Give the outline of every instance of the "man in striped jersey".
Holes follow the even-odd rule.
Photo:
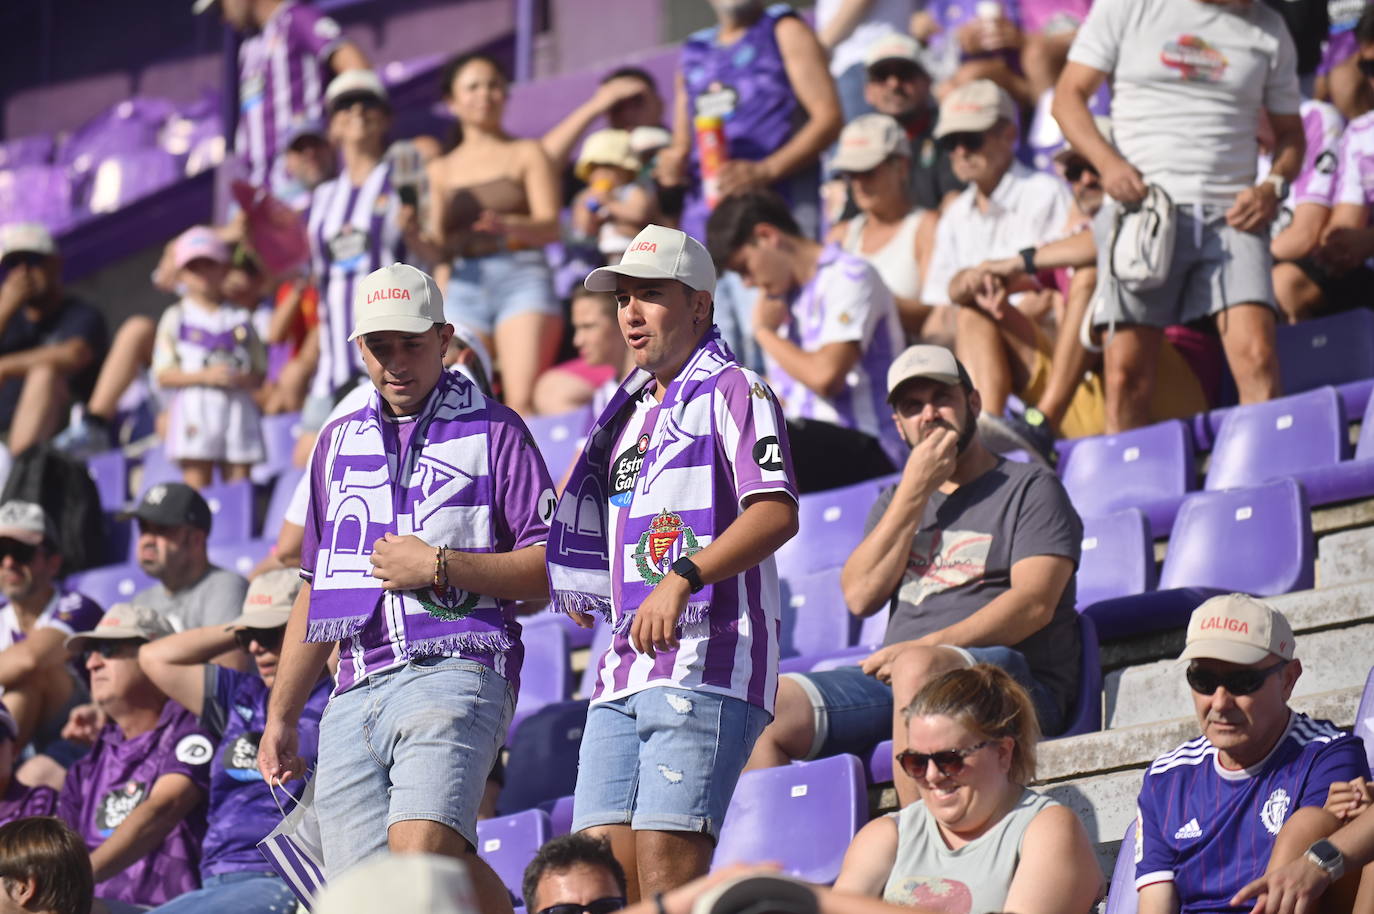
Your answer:
[[[1180,661],[1188,661],[1187,676],[1202,735],[1157,758],[1146,773],[1139,798],[1135,878],[1140,914],[1185,914],[1229,911],[1232,896],[1272,865],[1282,864],[1308,852],[1326,861],[1337,878],[1341,854],[1330,857],[1326,839],[1340,821],[1323,810],[1331,786],[1370,776],[1361,741],[1328,723],[1290,710],[1287,702],[1302,671],[1290,625],[1281,613],[1251,596],[1232,594],[1212,598],[1194,610]],[[1348,911],[1359,872],[1354,873],[1342,906],[1330,909]]]

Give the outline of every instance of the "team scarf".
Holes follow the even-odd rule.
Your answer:
[[[638,368],[625,379],[595,423],[556,508],[550,527],[546,557],[553,611],[595,613],[621,633],[627,630],[638,607],[680,556],[690,556],[701,548],[696,536],[703,531],[714,537],[722,520],[712,507],[686,510],[680,505],[701,503],[700,493],[684,498],[682,474],[663,471],[684,468],[710,468],[713,493],[718,472],[711,393],[725,369],[737,364],[716,327],[710,329],[666,390],[652,429],[638,443],[643,459],[630,494],[635,509],[625,515],[620,541],[609,543],[610,470],[615,447],[640,398],[654,379],[651,373]],[[698,625],[709,618],[712,588],[709,584],[690,598],[679,625]],[[611,548],[633,550],[625,561],[634,563],[632,573],[611,579]]]
[[[494,499],[490,449],[488,401],[468,379],[454,372],[445,372],[421,409],[408,447],[401,453],[388,453],[383,432],[381,395],[374,392],[367,406],[331,427],[322,478],[329,489],[322,498],[325,508],[310,601],[306,642],[330,642],[356,635],[387,599],[403,613],[406,656],[506,651],[514,645],[496,599],[452,588],[441,596],[428,586],[414,591],[382,591],[380,580],[371,576],[372,544],[386,533],[414,534],[431,546],[481,553],[493,552],[492,506]]]

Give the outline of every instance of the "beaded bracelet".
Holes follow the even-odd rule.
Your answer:
[[[446,569],[443,562],[443,547],[436,547],[435,560],[432,588],[436,594],[440,593],[447,589],[447,576]],[[443,576],[444,580],[441,584],[441,568],[444,572]]]

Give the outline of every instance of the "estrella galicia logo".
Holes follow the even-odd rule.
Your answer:
[[[610,503],[620,508],[628,507],[631,503],[636,482],[643,463],[648,444],[648,436],[641,436],[640,440],[623,451],[612,463],[610,477]]]
[[[781,471],[784,465],[781,447],[779,440],[776,436],[769,435],[758,440],[753,449],[753,459],[763,469],[769,471]]]
[[[262,777],[257,765],[257,757],[261,732],[245,732],[234,739],[226,742],[221,752],[220,761],[226,775],[238,781],[260,781]]]
[[[95,828],[102,837],[108,838],[113,832],[145,798],[147,793],[147,785],[141,782],[131,780],[112,790],[99,801],[95,813]]]

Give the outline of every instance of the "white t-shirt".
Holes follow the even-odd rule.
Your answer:
[[[1264,3],[1217,5],[1195,0],[1097,0],[1073,43],[1068,59],[1113,75],[1112,120],[1115,145],[1148,182],[1161,185],[1176,203],[1198,203],[1231,206],[1237,193],[1256,183],[1257,135],[1261,108],[1277,114],[1298,115],[1301,102],[1294,44],[1281,17]]]
[[[911,16],[916,12],[917,4],[914,0],[874,0],[865,11],[861,20],[851,33],[834,47],[831,53],[830,70],[833,77],[838,78],[853,65],[862,64],[869,48],[880,38],[892,31],[907,33]],[[845,0],[816,0],[816,17],[817,31],[821,30],[837,15]]]
[[[1342,137],[1339,150],[1337,175],[1333,203],[1367,206],[1374,202],[1374,111],[1362,115],[1349,123]]]

